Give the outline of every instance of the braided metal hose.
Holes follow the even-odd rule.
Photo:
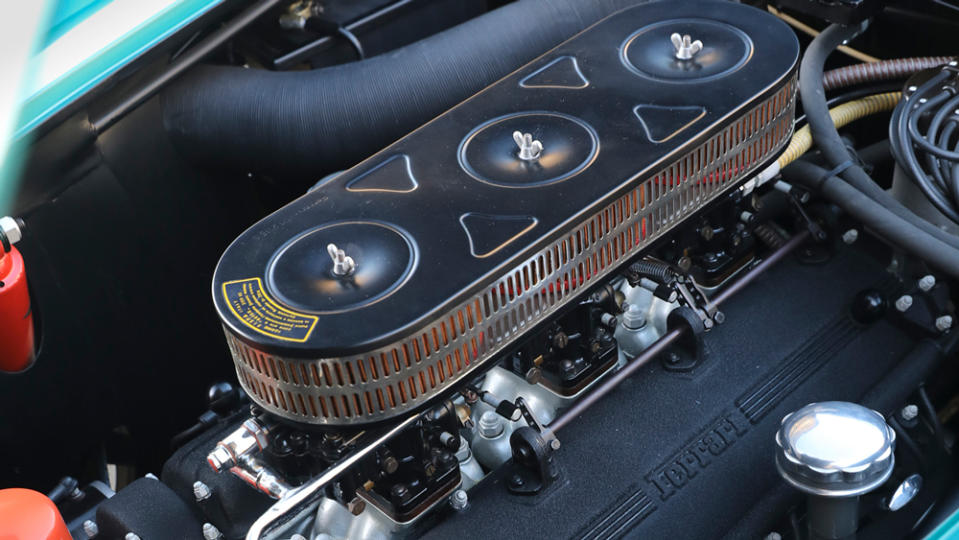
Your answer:
[[[951,61],[953,57],[943,56],[934,57],[918,57],[894,59],[851,65],[828,71],[824,73],[823,82],[825,90],[829,90],[856,85],[861,83],[897,79],[906,77],[918,71],[943,65]]]

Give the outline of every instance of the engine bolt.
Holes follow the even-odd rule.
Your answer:
[[[515,474],[511,477],[510,482],[510,484],[514,487],[522,487],[525,483],[525,482],[521,475],[517,474]]]
[[[909,404],[902,408],[900,412],[900,416],[904,421],[909,422],[916,418],[918,415],[918,409],[917,405],[913,404]]]
[[[395,473],[398,468],[399,464],[397,459],[392,456],[387,456],[383,461],[383,471],[387,474],[391,474]]]
[[[399,502],[404,502],[409,494],[409,488],[404,484],[400,483],[394,485],[391,489],[391,495],[393,499]]]
[[[202,533],[205,540],[217,540],[223,538],[222,533],[213,524],[209,523],[204,523],[202,527]]]
[[[849,229],[843,233],[842,238],[843,242],[848,245],[855,243],[858,238],[858,230],[854,229]]]
[[[642,328],[646,325],[646,318],[640,307],[634,304],[629,304],[623,315],[623,326],[628,329],[635,330]]]
[[[98,526],[94,521],[90,520],[85,520],[82,525],[83,530],[87,537],[91,539],[97,536],[99,532]]]
[[[204,483],[200,481],[196,481],[193,485],[193,491],[196,501],[199,502],[208,499],[212,496],[212,492],[210,488]]]
[[[455,491],[452,495],[450,499],[450,504],[453,509],[457,511],[465,510],[468,504],[469,500],[466,491],[460,489]]]
[[[568,359],[565,359],[560,362],[559,367],[561,377],[565,380],[569,380],[575,377],[576,373],[576,366],[574,362]],[[599,344],[594,341],[591,345],[591,352],[596,353],[598,349],[598,347],[596,348],[597,350],[592,350],[594,346]]]
[[[481,416],[478,423],[478,427],[479,435],[484,438],[491,439],[497,437],[502,434],[505,428],[503,420],[495,411],[486,411]]]
[[[454,449],[458,448],[459,442],[458,438],[452,434],[448,432],[442,432],[439,437],[439,440],[442,445],[448,448]]]
[[[953,323],[953,318],[948,315],[944,315],[937,318],[935,322],[935,326],[938,331],[944,332],[948,330],[952,327]]]
[[[365,510],[366,504],[363,500],[358,497],[356,497],[347,504],[347,508],[354,516],[358,516]]]
[[[921,291],[926,292],[930,291],[934,287],[936,283],[934,276],[930,275],[926,275],[921,278],[918,283],[918,286]]]
[[[601,316],[601,323],[611,328],[615,328],[618,324],[618,318],[614,315],[610,313],[603,313]]]
[[[132,532],[125,533],[124,540],[141,540],[141,539],[137,534]]]
[[[895,306],[898,311],[903,312],[907,311],[911,307],[913,303],[913,298],[909,295],[903,295],[897,299],[895,303]]]

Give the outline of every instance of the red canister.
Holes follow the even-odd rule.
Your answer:
[[[31,365],[35,356],[34,325],[23,257],[17,249],[8,243],[0,247],[0,371],[10,373],[22,371]]]

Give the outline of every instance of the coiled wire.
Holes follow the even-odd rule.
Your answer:
[[[941,213],[954,222],[959,223],[959,141],[956,137],[959,120],[959,97],[955,88],[946,84],[953,75],[951,71],[942,71],[918,87],[908,98],[901,101],[894,110],[890,125],[890,144],[897,162],[927,198]]]

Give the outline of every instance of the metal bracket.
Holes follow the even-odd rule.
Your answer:
[[[805,223],[808,231],[810,232],[813,239],[818,242],[824,241],[827,237],[825,232],[808,214],[805,210],[801,201],[796,196],[794,193],[790,192],[786,193],[787,197],[795,207]]]
[[[680,304],[691,309],[699,316],[705,329],[710,331],[715,325],[724,323],[725,316],[707,297],[691,277],[681,275],[673,285],[679,294],[677,299]]]
[[[528,425],[515,430],[509,439],[514,463],[507,485],[510,492],[523,495],[532,495],[540,492],[554,482],[560,476],[553,455],[561,446],[553,431],[541,424],[532,413],[522,397],[517,397],[515,405]]]
[[[635,271],[631,265],[624,274],[630,286],[638,286],[649,290],[658,298],[670,303],[677,302],[682,306],[690,308],[702,321],[704,327],[707,331],[725,320],[724,314],[713,304],[709,300],[689,274],[682,273],[667,263],[649,257],[645,262],[650,265],[648,270]]]

